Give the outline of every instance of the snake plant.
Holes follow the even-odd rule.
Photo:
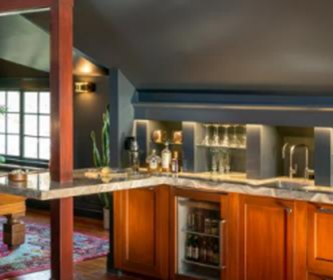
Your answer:
[[[110,164],[110,122],[109,105],[103,115],[103,124],[101,132],[101,150],[99,150],[97,142],[96,135],[95,131],[92,131],[91,134],[93,153],[93,157],[94,165],[97,168],[108,167]],[[107,193],[103,193],[98,195],[103,205],[103,207],[109,209],[110,207],[110,202],[109,197]]]

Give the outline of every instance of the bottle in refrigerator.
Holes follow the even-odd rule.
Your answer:
[[[169,144],[167,141],[165,144],[165,149],[163,149],[162,154],[162,172],[170,172],[171,162],[172,155],[170,150],[169,148]]]
[[[193,243],[192,252],[192,259],[195,261],[199,261],[199,256],[200,258],[199,251],[199,240],[198,236],[194,236],[193,242],[192,245]]]
[[[192,242],[193,240],[192,235],[187,235],[186,244],[186,248],[185,252],[186,256],[185,256],[187,260],[192,260],[193,258],[193,246]]]
[[[219,263],[219,257],[220,259],[219,253],[220,255],[219,249],[219,245],[217,240],[215,240],[213,246],[213,262],[211,262],[215,265],[218,265]]]
[[[213,263],[214,259],[213,244],[213,240],[211,237],[208,241],[207,246],[207,262],[209,263]]]
[[[205,263],[207,262],[207,240],[206,238],[202,238],[201,240],[200,249],[200,262]]]

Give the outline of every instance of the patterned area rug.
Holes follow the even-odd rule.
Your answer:
[[[50,230],[47,225],[35,224],[26,224],[26,242],[17,249],[13,251],[9,251],[6,245],[2,244],[2,238],[3,234],[2,227],[0,223],[0,280],[34,272],[45,270],[50,268]],[[74,261],[78,262],[99,257],[106,256],[109,251],[109,240],[89,235],[78,233],[74,233]]]

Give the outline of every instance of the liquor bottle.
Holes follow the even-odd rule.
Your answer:
[[[194,236],[192,246],[193,246],[192,249],[192,259],[195,261],[199,261],[199,256],[200,258],[199,251],[199,240],[198,236]]]
[[[219,246],[218,241],[215,240],[214,244],[213,245],[213,264],[218,265],[219,263]]]
[[[195,214],[193,210],[192,209],[188,212],[187,219],[187,230],[194,231],[195,225]]]
[[[185,258],[188,260],[192,260],[193,256],[193,248],[192,244],[193,238],[192,240],[192,235],[188,235],[187,238],[186,243]]]
[[[214,259],[213,244],[213,242],[212,238],[210,238],[207,243],[207,262],[209,263],[213,263]]]
[[[162,152],[162,172],[170,172],[171,159],[172,155],[170,150],[169,149],[169,144],[167,141],[165,144],[165,148]]]
[[[135,140],[131,142],[130,151],[129,149],[130,158],[130,162],[131,168],[134,174],[135,173],[139,172],[140,165],[139,154],[139,149],[138,142]]]
[[[207,262],[207,242],[206,238],[202,238],[200,246],[200,262],[205,263]]]
[[[174,155],[171,162],[171,171],[172,173],[177,174],[179,171],[179,166],[178,151],[177,153],[175,150]]]
[[[154,174],[158,173],[159,169],[160,169],[161,159],[156,153],[156,151],[154,148],[151,155],[147,157],[146,162],[148,165],[148,172],[152,174]]]

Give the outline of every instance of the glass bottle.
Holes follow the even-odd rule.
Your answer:
[[[171,162],[171,171],[172,173],[177,174],[179,171],[179,166],[178,151],[177,153],[175,150],[174,155]]]
[[[218,241],[215,241],[213,247],[213,264],[218,265],[219,263],[219,254],[220,254],[219,250],[219,246]]]
[[[165,149],[163,149],[162,154],[162,172],[170,172],[171,161],[172,155],[170,150],[169,149],[169,144],[167,141],[165,144]]]
[[[156,154],[156,150],[154,148],[151,155],[147,157],[146,162],[148,165],[148,172],[152,174],[157,174],[160,168],[161,161],[161,157]]]
[[[195,261],[199,261],[199,256],[200,258],[199,251],[199,240],[198,236],[195,236],[193,240],[192,255],[192,259]]]
[[[192,240],[193,241],[192,235],[187,235],[185,255],[187,255],[184,257],[188,260],[192,260],[193,254],[192,254],[193,252]]]
[[[214,263],[214,257],[213,240],[211,237],[208,241],[207,246],[207,262],[210,263]]]
[[[135,140],[131,142],[130,151],[129,150],[130,156],[130,162],[131,168],[134,174],[135,173],[139,172],[140,165],[139,156],[139,147],[137,141],[136,142]]]
[[[201,242],[200,249],[200,262],[205,263],[207,262],[207,242],[206,238],[203,238]]]

